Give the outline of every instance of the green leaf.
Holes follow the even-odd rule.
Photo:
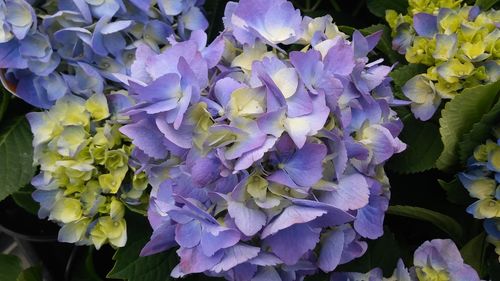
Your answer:
[[[24,187],[11,195],[16,204],[24,209],[29,213],[36,215],[38,212],[40,206],[37,202],[33,200],[32,195],[33,191],[35,190],[32,186],[28,185],[28,186]]]
[[[148,241],[151,233],[149,230],[150,226],[146,223],[147,221],[144,217],[136,215],[131,215],[127,218],[128,230],[128,240],[126,246],[117,250],[113,258],[116,261],[114,266],[107,276],[109,278],[122,279],[132,281],[165,281],[170,280],[170,272],[176,264],[175,259],[175,251],[165,252],[145,257],[139,256],[141,250]]]
[[[419,74],[424,73],[427,71],[428,67],[424,65],[420,64],[407,64],[409,65],[405,65],[398,67],[391,72],[390,75],[396,85],[400,87],[404,86],[408,80]]]
[[[24,117],[20,117],[13,120],[8,124],[2,127],[0,131],[0,179],[2,179],[2,185],[0,188],[0,201],[23,187],[29,183],[35,172],[35,168],[32,163],[33,163],[32,136],[28,123]]]
[[[481,9],[486,10],[490,9],[491,8],[499,2],[500,0],[477,0],[475,4],[476,5],[480,7]]]
[[[419,207],[407,206],[395,205],[397,206],[390,206],[386,214],[396,215],[419,220],[429,222],[449,235],[453,240],[457,241],[461,241],[463,236],[463,230],[459,223],[452,218],[448,216],[438,212],[423,208]]]
[[[448,182],[438,179],[438,182],[443,189],[445,190],[446,194],[447,200],[455,204],[462,205],[469,205],[473,200],[469,195],[466,189],[465,189],[457,178],[456,178],[449,182]]]
[[[16,281],[41,281],[43,280],[42,273],[42,268],[37,266],[38,267],[31,267],[22,271],[20,275],[17,277]]]
[[[411,116],[404,120],[404,129],[401,134],[400,137],[403,142],[407,144],[407,149],[403,152],[394,156],[388,163],[388,168],[398,173],[405,174],[422,172],[431,169],[435,167],[435,163],[444,147],[440,139],[438,126],[430,122],[421,122]]]
[[[0,254],[0,280],[5,281],[13,281],[17,279],[22,270],[21,264],[21,260],[17,257],[12,255],[8,255]]]
[[[488,84],[466,89],[452,100],[448,102],[442,112],[442,116],[439,121],[441,128],[440,127],[441,138],[444,145],[444,149],[436,164],[439,169],[444,170],[449,170],[458,164],[458,144],[464,139],[464,135],[470,132],[474,124],[481,120],[484,114],[488,112],[496,102],[500,88],[500,80],[495,83]]]
[[[469,241],[460,251],[465,263],[471,266],[479,273],[481,277],[485,276],[487,272],[486,261],[486,255],[488,244],[486,240],[486,234],[483,232]]]
[[[472,156],[474,150],[477,146],[486,142],[486,140],[490,138],[492,131],[492,129],[496,124],[497,126],[500,119],[500,100],[498,100],[491,110],[483,116],[479,122],[475,123],[469,133],[466,134],[463,139],[459,144],[458,151],[459,149],[459,156],[461,163],[465,164],[468,158]]]
[[[76,257],[74,268],[72,269],[70,281],[100,281],[102,280],[98,275],[95,270],[93,257],[94,249],[93,247],[87,247],[87,248],[84,254],[77,254]],[[79,250],[81,249],[77,249],[77,251]]]
[[[368,8],[372,14],[376,15],[376,16],[384,18],[386,10],[394,10],[400,13],[405,13],[408,7],[408,1],[406,0],[368,0],[367,3]]]

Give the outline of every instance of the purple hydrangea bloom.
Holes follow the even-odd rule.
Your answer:
[[[351,280],[368,281],[388,281],[392,280],[403,281],[445,280],[480,281],[479,277],[476,271],[470,266],[465,264],[456,245],[449,239],[437,239],[425,242],[414,251],[413,267],[407,269],[401,259],[397,262],[397,267],[394,271],[392,276],[384,279],[381,268],[376,268],[366,273],[342,272],[336,272],[331,275],[331,281]]]
[[[47,1],[43,9],[48,14],[41,14],[38,23],[32,5],[24,0],[1,0],[0,5],[0,67],[5,74],[2,78],[2,83],[14,94],[33,105],[42,108],[50,108],[60,96],[71,92],[86,99],[96,92],[122,90],[120,75],[130,76],[137,46],[146,44],[156,52],[178,40],[182,41],[190,36],[193,31],[207,29],[207,21],[199,8],[204,1],[161,1],[119,0],[87,1],[83,0]],[[57,88],[54,93],[49,93],[51,88]]]
[[[143,248],[142,255],[150,255],[178,246],[179,263],[171,275],[178,278],[195,272],[230,280],[299,280],[318,271],[331,272],[338,266],[363,255],[368,247],[365,239],[375,239],[383,234],[382,225],[390,194],[389,185],[382,166],[392,155],[406,149],[398,137],[403,125],[389,105],[403,104],[393,98],[387,75],[391,67],[382,65],[380,60],[370,63],[367,55],[375,46],[381,33],[365,37],[356,32],[351,43],[327,17],[316,19],[302,18],[288,1],[230,2],[226,8],[225,31],[208,46],[204,32],[194,31],[186,42],[171,41],[172,45],[159,51],[146,44],[139,45],[129,74],[115,76],[125,83],[136,104],[123,112],[130,117],[130,122],[121,128],[121,132],[131,138],[136,147],[133,160],[146,171],[153,186],[148,215],[153,231],[150,242]],[[284,52],[278,44],[310,45],[302,52]]]
[[[477,147],[468,162],[468,167],[466,171],[457,175],[462,184],[476,201],[467,208],[467,212],[474,216],[477,219],[484,219],[484,227],[488,235],[488,239],[495,247],[496,252],[500,257],[500,188],[498,187],[500,182],[500,141],[498,138],[496,143],[490,140],[483,144]]]

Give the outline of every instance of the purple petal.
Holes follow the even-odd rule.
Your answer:
[[[217,227],[210,226],[207,230],[204,231],[201,237],[201,247],[204,254],[208,256],[213,256],[217,251],[233,246],[240,241],[241,234],[236,230],[232,229],[228,229],[221,227],[217,226]],[[213,228],[217,229],[214,231],[209,230]]]
[[[327,213],[326,210],[317,209],[308,207],[292,205],[293,206],[288,207],[274,220],[263,230],[261,237],[263,239],[269,236],[279,232],[292,226],[296,224],[303,224],[312,221],[317,218]]]
[[[325,272],[329,272],[334,270],[337,266],[339,264],[342,253],[344,246],[344,235],[343,231],[332,231],[325,236],[322,240],[322,245],[319,256],[318,263],[319,268]]]
[[[248,207],[243,203],[235,201],[228,201],[228,211],[230,216],[235,219],[235,223],[240,231],[247,236],[252,236],[262,229],[262,226],[266,225],[267,217],[264,213],[257,209],[253,209]]]
[[[150,240],[144,247],[141,251],[140,256],[147,256],[162,252],[174,247],[176,243],[174,238],[175,234],[174,230],[176,226],[169,223],[166,223],[155,229],[152,235]]]
[[[153,121],[149,119],[143,119],[138,122],[126,125],[120,128],[120,132],[132,139],[133,144],[150,156],[150,157],[158,159],[163,159],[169,154],[167,149],[163,144],[162,146],[164,137],[161,133],[157,128]]]
[[[434,35],[438,33],[438,29],[437,18],[436,16],[424,13],[418,13],[413,16],[413,25],[415,30],[419,36],[427,37],[431,38],[435,36]]]
[[[319,229],[314,230],[305,224],[297,224],[299,225],[294,225],[275,234],[265,239],[265,244],[269,245],[274,253],[286,264],[291,265],[296,264],[303,255],[310,250],[314,249],[316,245],[319,241],[320,231]]]
[[[212,268],[212,271],[218,273],[229,270],[240,264],[244,263],[253,258],[257,256],[260,251],[260,248],[247,245],[241,243],[229,248],[224,250],[224,256],[220,262]]]
[[[177,224],[175,231],[175,240],[181,247],[192,248],[198,245],[201,239],[201,226],[199,222],[195,220],[193,220],[185,224]]]

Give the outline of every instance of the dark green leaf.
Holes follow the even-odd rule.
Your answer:
[[[500,0],[477,0],[475,4],[476,5],[480,7],[481,9],[486,10],[490,9],[491,8],[500,1]]]
[[[473,125],[482,119],[483,115],[487,113],[492,107],[496,103],[500,89],[500,81],[496,81],[498,82],[466,89],[452,100],[448,102],[442,112],[442,116],[439,121],[441,128],[440,127],[441,138],[444,145],[444,149],[436,164],[439,169],[444,170],[449,170],[458,164],[458,144],[464,139],[464,135],[468,133],[472,129]]]
[[[485,276],[487,268],[486,267],[486,251],[488,246],[488,242],[486,240],[486,236],[484,232],[483,232],[468,242],[460,251],[465,263],[469,264],[471,266],[483,277]]]
[[[128,229],[128,240],[126,246],[117,250],[113,258],[115,262],[113,269],[109,272],[107,277],[132,281],[165,281],[170,280],[170,272],[176,264],[175,259],[175,252],[173,251],[156,254],[151,256],[143,257],[139,256],[141,250],[147,242],[151,233],[150,228],[145,217],[140,217],[137,215],[130,215],[135,219],[127,219]]]
[[[404,120],[404,130],[400,136],[401,140],[407,144],[407,149],[403,152],[394,156],[388,163],[388,168],[396,172],[404,174],[422,172],[435,167],[435,163],[444,147],[440,139],[438,126],[430,122],[420,122],[411,116]]]
[[[41,281],[43,280],[42,273],[42,268],[40,267],[31,267],[27,269],[22,271],[20,275],[18,277],[16,281]]]
[[[472,200],[467,191],[462,185],[459,180],[456,178],[449,182],[447,182],[438,179],[438,182],[442,188],[446,191],[447,196],[447,200],[455,204],[462,205],[466,205],[470,204]]]
[[[35,191],[33,187],[29,185],[29,186],[23,188],[18,191],[13,193],[12,197],[18,206],[22,207],[24,209],[29,213],[36,215],[38,212],[39,206],[40,208],[39,203],[33,200],[32,196],[32,192]]]
[[[22,270],[21,263],[20,259],[18,257],[11,255],[6,255],[0,254],[0,280],[3,281],[13,281],[17,279]]]
[[[33,165],[32,135],[28,123],[24,117],[13,119],[10,123],[3,126],[0,132],[0,179],[2,179],[2,184],[0,188],[0,201],[15,192],[29,183],[35,172]]]
[[[500,125],[500,100],[498,100],[491,110],[483,116],[479,122],[475,123],[469,133],[466,134],[463,139],[459,144],[459,154],[460,160],[464,165],[468,158],[472,156],[474,150],[477,146],[486,142],[486,140],[490,138],[492,132],[492,128],[497,125]]]
[[[419,207],[407,206],[402,206],[390,206],[386,214],[388,214],[406,217],[424,221],[429,222],[449,235],[453,240],[457,241],[461,241],[463,234],[463,230],[459,223],[452,218],[448,216],[438,212],[423,208]]]
[[[426,72],[428,67],[424,65],[420,64],[407,64],[409,65],[405,65],[398,67],[391,72],[390,75],[396,85],[400,87],[404,86],[408,80],[419,74],[424,73]]]
[[[80,247],[76,249],[77,253],[75,259],[75,263],[73,268],[70,274],[71,278],[69,279],[72,281],[103,281],[98,275],[95,270],[93,257],[94,249],[93,247],[89,247],[86,249]],[[77,254],[83,252],[80,250],[85,250],[83,254]]]
[[[370,12],[379,17],[380,17],[384,18],[386,10],[394,10],[400,13],[405,13],[407,8],[408,8],[408,1],[406,0],[368,0],[367,2],[368,8]]]

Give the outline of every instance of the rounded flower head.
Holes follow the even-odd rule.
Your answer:
[[[488,239],[496,248],[496,252],[500,255],[500,162],[500,140],[496,142],[489,140],[484,144],[477,147],[474,152],[473,156],[468,160],[468,169],[464,172],[459,174],[458,177],[471,196],[478,200],[467,208],[467,212],[479,219],[484,219],[484,226],[488,235]]]
[[[433,1],[409,1],[410,6],[407,15],[399,15],[394,11],[387,11],[386,18],[393,31],[393,49],[404,55],[407,61],[412,64],[422,64],[429,67],[426,73],[420,74],[409,80],[403,88],[403,94],[412,101],[412,111],[415,117],[424,121],[429,120],[438,108],[442,99],[452,99],[464,89],[475,86],[498,81],[500,67],[498,60],[500,53],[497,46],[499,41],[498,16],[498,10],[482,11],[477,7],[462,6],[461,1]]]
[[[40,173],[31,181],[36,190],[32,196],[40,205],[39,216],[56,222],[62,226],[59,235],[59,241],[80,244],[92,244],[99,249],[103,244],[108,243],[115,247],[121,247],[125,245],[127,237],[124,215],[126,204],[137,205],[147,202],[147,198],[144,192],[147,186],[144,173],[133,173],[137,170],[129,164],[129,155],[133,148],[128,140],[118,131],[120,124],[111,117],[112,111],[104,94],[94,94],[86,101],[78,97],[70,95],[61,98],[49,111],[29,113],[28,117],[34,137],[33,144],[35,152],[34,163],[40,166]]]
[[[390,280],[404,281],[480,281],[479,277],[476,271],[469,265],[465,264],[456,245],[449,239],[436,239],[425,242],[414,251],[413,267],[407,269],[401,259],[398,262],[397,267],[390,278],[383,278],[381,268],[376,268],[367,273],[333,273],[331,277],[331,281],[351,280],[368,281],[392,281]]]
[[[0,5],[0,68],[7,72],[1,81],[6,85],[18,85],[9,88],[13,93],[34,106],[48,109],[60,98],[70,92],[88,98],[95,92],[103,92],[103,89],[119,90],[120,76],[130,75],[132,62],[135,57],[136,46],[146,44],[155,50],[170,45],[170,41],[188,38],[192,31],[207,29],[208,23],[199,7],[203,1],[133,1],[129,0],[75,1],[42,1],[43,7],[32,6],[23,0],[1,0]],[[39,23],[34,12],[35,7],[39,13]]]
[[[334,26],[330,17],[314,19],[300,17],[288,1],[242,1],[227,5],[224,32],[207,47],[205,34],[201,31],[193,32],[188,41],[176,42],[161,51],[155,50],[146,45],[138,47],[130,76],[122,77],[137,105],[124,110],[131,120],[119,130],[131,139],[135,147],[134,153],[142,170],[146,171],[153,186],[148,216],[154,231],[150,241],[142,251],[142,255],[150,255],[177,246],[180,262],[171,273],[175,278],[195,273],[224,277],[229,280],[298,280],[319,270],[327,272],[364,254],[367,244],[363,239],[375,239],[383,234],[382,225],[390,194],[383,166],[392,155],[406,148],[398,138],[402,125],[390,105],[399,103],[393,97],[387,76],[391,69],[379,60],[370,63],[367,55],[376,45],[381,33],[365,37],[355,31],[351,41]],[[304,51],[285,52],[283,48],[292,43]]]

